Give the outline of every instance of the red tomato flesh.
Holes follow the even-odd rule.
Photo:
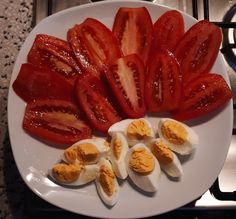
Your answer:
[[[175,55],[180,64],[183,75],[183,79],[184,83],[186,83],[193,78],[197,76],[205,73],[209,73],[217,57],[222,40],[222,36],[220,28],[213,24],[205,20],[203,20],[194,25],[187,31],[179,42],[174,52]]]
[[[173,113],[173,118],[180,120],[188,120],[202,116],[215,110],[227,103],[232,97],[232,92],[226,82],[221,75],[214,74],[208,73],[210,74],[205,74],[200,77],[195,78],[190,81],[183,89],[184,90],[182,98],[179,109]]]
[[[36,37],[32,47],[28,54],[28,62],[43,67],[47,67],[56,72],[60,74],[73,83],[74,83],[74,81],[81,72],[80,68],[78,65],[74,55],[73,51],[67,42],[61,39],[48,35],[42,34],[38,34]]]
[[[175,10],[170,10],[163,14],[154,24],[154,39],[153,37],[155,49],[156,48],[164,47],[167,49],[171,51],[173,51],[176,46],[177,45],[184,34],[184,21],[182,16],[181,13]]]
[[[150,15],[148,11],[145,7],[135,8],[129,8],[121,7],[116,14],[112,32],[117,39],[124,56],[129,55],[135,53],[139,55],[142,60],[146,63],[150,49],[153,37],[153,26],[152,21]]]
[[[90,72],[99,77],[101,73],[103,73],[109,63],[114,60],[120,57],[121,53],[117,42],[111,31],[103,24],[99,21],[95,19],[91,18],[87,18],[82,24],[76,25],[68,31],[68,40],[71,46],[78,61],[83,69]]]
[[[106,76],[110,87],[118,103],[123,111],[127,117],[133,118],[137,118],[141,117],[145,115],[146,111],[144,96],[145,71],[144,65],[140,58],[135,54],[129,55],[118,59],[117,61],[110,65],[109,71],[106,72]]]
[[[70,101],[73,101],[74,92],[73,91],[74,87],[67,81],[66,81],[64,77],[48,69],[43,68],[27,63],[22,64],[20,71],[16,79],[13,84],[13,89],[17,95],[21,97],[24,101],[28,102],[35,99],[43,98],[58,99],[62,99]]]
[[[88,76],[79,78],[76,84],[76,96],[79,104],[91,125],[95,130],[102,132],[107,132],[107,131],[111,125],[121,120],[118,113],[109,100],[108,96],[106,96],[105,88],[103,88],[103,83],[97,79],[95,75],[89,75]]]
[[[147,68],[145,88],[145,92],[146,104],[149,111],[154,112],[162,112],[176,110],[179,106],[180,99],[182,94],[182,85],[180,67],[177,61],[172,53],[167,50],[162,49],[153,53],[149,60],[147,64]]]
[[[82,139],[91,138],[91,129],[80,117],[77,106],[67,101],[62,100],[40,99],[28,103],[26,109],[23,122],[23,127],[26,132],[35,137],[41,140],[53,145],[62,147],[69,146],[74,143]]]
[[[99,79],[101,78],[96,77],[93,75],[87,72],[84,72],[84,74],[80,75],[78,79],[79,82],[77,83],[80,84],[84,82],[92,89],[106,98],[108,98],[109,94],[108,87],[105,85],[104,80]]]

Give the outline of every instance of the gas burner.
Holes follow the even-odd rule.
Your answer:
[[[236,70],[236,56],[234,51],[233,51],[236,47],[236,28],[233,29],[233,35],[234,43],[230,43],[230,39],[229,39],[231,32],[230,33],[230,28],[224,28],[222,29],[223,35],[223,40],[221,52],[222,52],[226,60],[235,72]],[[230,23],[235,15],[236,15],[236,4],[234,4],[228,11],[225,15],[223,19],[223,23]]]

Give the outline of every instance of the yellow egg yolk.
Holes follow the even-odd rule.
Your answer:
[[[115,185],[114,178],[115,176],[111,169],[105,165],[102,165],[100,168],[100,170],[99,181],[104,191],[108,196],[112,196],[112,195],[114,192]]]
[[[176,122],[169,120],[165,120],[167,121],[164,121],[161,127],[161,131],[164,137],[165,138],[171,143],[178,145],[181,145],[185,143],[187,139],[188,135],[188,134],[185,128],[180,124]]]
[[[64,151],[64,156],[67,162],[71,164],[75,163],[77,158],[77,148],[75,147],[71,147],[67,149]]]
[[[82,143],[77,146],[77,153],[78,159],[86,164],[91,164],[96,163],[98,158],[99,152],[96,147],[96,146],[90,143]]]
[[[54,165],[54,167],[52,169],[52,173],[55,178],[56,179],[61,182],[68,183],[74,182],[77,178],[78,179],[81,172],[83,168],[83,166],[78,164],[70,164],[61,163]]]
[[[157,142],[153,143],[152,148],[152,152],[157,159],[160,163],[165,165],[168,164],[172,162],[174,158],[173,154],[166,144],[165,144],[161,141],[159,142]]]
[[[151,135],[151,129],[148,125],[144,120],[138,119],[140,120],[135,120],[128,125],[127,132],[128,137],[130,137],[132,139],[136,139],[141,140],[147,137],[150,137]]]
[[[113,142],[113,154],[117,161],[118,160],[119,160],[121,153],[122,147],[122,143],[120,139],[119,138],[115,138]]]
[[[155,166],[155,162],[153,158],[152,154],[143,147],[138,148],[134,149],[132,153],[129,161],[129,165],[132,170],[139,174],[143,175],[147,175],[151,172],[152,172]]]

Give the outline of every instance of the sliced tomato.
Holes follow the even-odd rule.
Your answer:
[[[193,79],[184,87],[184,91],[180,106],[178,110],[173,113],[173,118],[180,120],[188,120],[200,117],[217,109],[227,103],[232,97],[232,92],[224,79],[221,75],[213,74],[205,74],[199,77]]]
[[[95,19],[91,18],[87,18],[82,24],[76,25],[68,31],[68,40],[71,46],[78,61],[83,69],[93,73],[94,74],[99,77],[102,72],[106,69],[107,64],[121,56],[121,53],[117,42],[111,31],[103,24],[99,21]]]
[[[109,100],[105,95],[105,93],[103,93],[104,89],[102,86],[101,82],[97,83],[98,81],[92,79],[92,77],[97,77],[95,76],[91,75],[88,77],[79,78],[76,84],[76,95],[78,102],[86,116],[91,125],[94,129],[98,131],[105,132],[108,130],[111,125],[117,122],[121,119],[118,114],[118,113]]]
[[[79,83],[78,81],[79,86],[80,84],[85,82],[91,89],[102,95],[106,98],[108,98],[109,94],[108,88],[107,87],[104,82],[104,81],[99,78],[94,76],[94,75],[87,72],[84,72],[84,74],[80,75],[78,79]]]
[[[73,83],[76,78],[77,78],[78,74],[81,74],[81,70],[75,58],[73,51],[67,42],[61,39],[48,35],[42,34],[38,34],[36,37],[32,47],[28,54],[28,62],[32,63],[32,64],[44,67],[47,67],[56,72],[59,73],[67,79]]]
[[[21,97],[24,101],[28,102],[35,99],[43,98],[58,99],[62,99],[70,101],[74,101],[74,88],[72,84],[66,81],[64,77],[46,68],[39,67],[28,63],[24,63],[21,67],[18,75],[12,86],[16,94]]]
[[[154,24],[154,44],[155,48],[164,47],[171,51],[173,51],[175,47],[184,34],[184,21],[182,16],[181,13],[175,10],[170,10],[163,14]]]
[[[135,54],[124,56],[124,57],[120,58],[110,66],[109,71],[106,72],[106,76],[108,81],[108,83],[112,90],[114,95],[116,98],[118,103],[123,111],[127,117],[134,118],[138,118],[144,116],[146,111],[144,96],[145,71],[144,65],[141,59]]]
[[[121,49],[124,55],[129,55],[135,53],[139,55],[142,60],[146,63],[150,49],[153,37],[153,26],[152,21],[150,15],[148,11],[145,7],[133,8],[129,8],[121,7],[116,14],[113,26],[113,32],[119,43]]]
[[[61,100],[41,99],[29,102],[26,107],[23,123],[23,127],[26,132],[35,137],[46,142],[51,144],[55,146],[67,146],[72,144],[80,140],[87,138],[91,138],[91,129],[80,117],[77,106],[67,101]]]
[[[215,61],[218,54],[222,39],[222,36],[220,28],[213,24],[205,20],[203,20],[194,25],[187,31],[179,42],[174,52],[175,55],[180,64],[183,75],[184,84],[193,78],[204,73],[208,73],[211,69]]]
[[[177,109],[179,105],[180,100],[182,93],[182,83],[181,76],[180,67],[177,61],[172,53],[165,49],[161,49],[152,54],[147,64],[147,68],[145,88],[145,92],[146,104],[149,111],[154,112],[160,112],[171,111]]]

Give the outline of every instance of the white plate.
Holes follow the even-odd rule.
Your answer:
[[[58,149],[50,147],[32,138],[22,130],[22,121],[26,104],[12,91],[12,84],[18,74],[21,64],[26,62],[26,57],[28,52],[31,47],[36,34],[43,33],[66,39],[67,30],[75,24],[82,22],[86,17],[90,16],[99,20],[109,27],[111,27],[113,22],[114,16],[120,6],[132,7],[145,6],[149,11],[154,22],[155,20],[169,8],[142,1],[105,1],[72,8],[60,12],[45,19],[36,26],[29,35],[23,45],[16,61],[12,75],[9,91],[8,104],[8,114],[9,130],[12,149],[17,166],[23,179],[30,189],[43,199],[55,205],[73,212],[86,215],[98,217],[117,218],[133,218],[142,217],[160,214],[177,208],[197,198],[205,192],[212,184],[218,175],[222,167],[225,160],[230,142],[231,136],[233,116],[232,107],[232,101],[230,101],[225,108],[206,119],[197,121],[193,126],[194,130],[199,134],[200,141],[195,154],[187,159],[183,164],[184,175],[180,181],[171,181],[164,175],[161,176],[160,188],[156,195],[150,196],[145,195],[132,188],[128,182],[122,183],[119,202],[114,207],[109,209],[102,203],[97,194],[94,184],[77,189],[71,189],[58,186],[49,180],[46,175],[49,168],[57,161],[62,151]],[[213,68],[213,72],[217,72],[222,75],[229,81],[221,55],[219,55]],[[185,24],[186,30],[197,21],[188,15],[183,13]]]

